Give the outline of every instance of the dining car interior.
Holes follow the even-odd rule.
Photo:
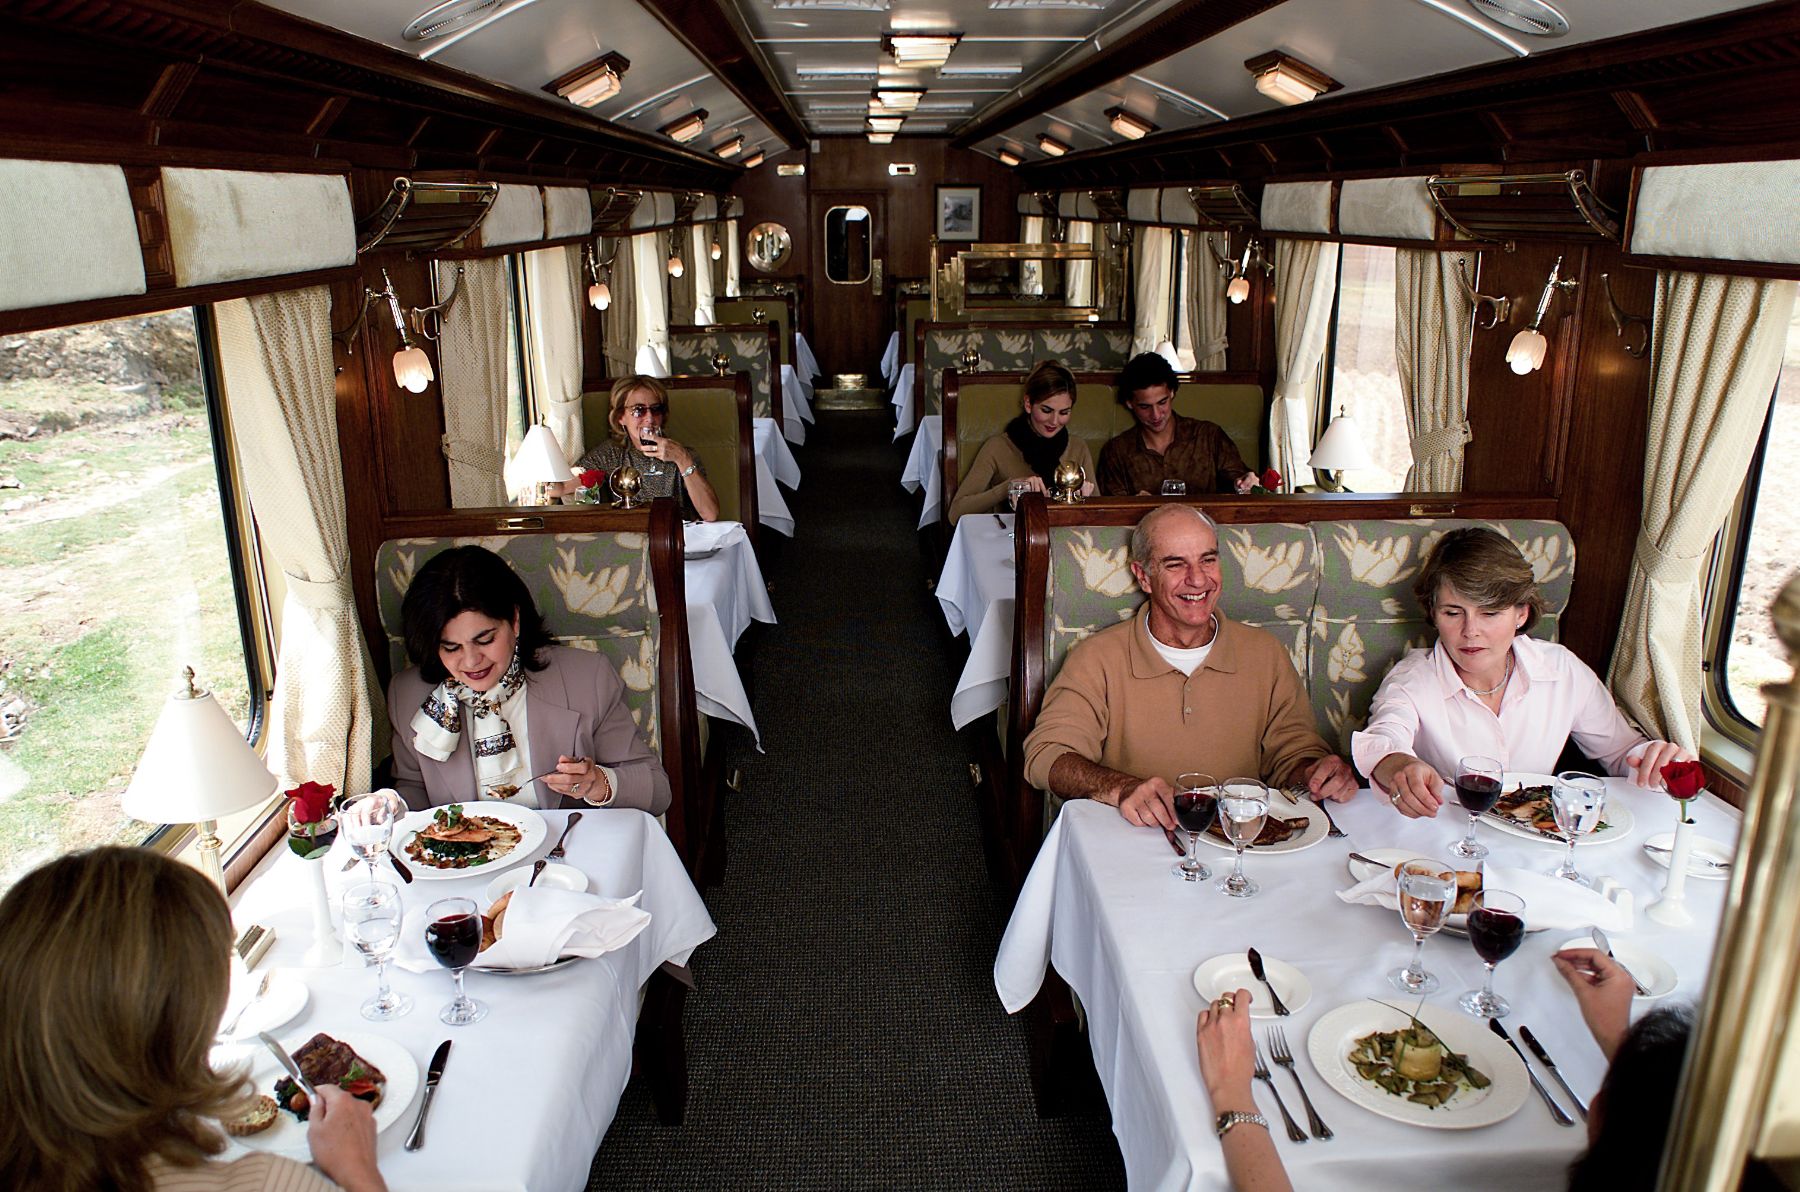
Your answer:
[[[53,1190],[1102,1189],[1776,1189],[1800,1187],[1800,502],[1800,197],[1800,0],[0,0],[0,1186]]]

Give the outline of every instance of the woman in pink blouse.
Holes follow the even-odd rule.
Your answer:
[[[1351,753],[1357,767],[1405,816],[1432,817],[1443,804],[1443,783],[1464,755],[1498,758],[1509,772],[1551,772],[1568,738],[1615,776],[1629,773],[1640,786],[1656,785],[1662,765],[1693,756],[1676,744],[1648,739],[1625,720],[1600,678],[1567,648],[1524,635],[1539,615],[1540,600],[1531,566],[1508,539],[1487,528],[1465,528],[1443,535],[1429,556],[1413,589],[1440,635],[1434,648],[1410,651],[1386,676],[1375,696],[1367,728],[1352,736]]]

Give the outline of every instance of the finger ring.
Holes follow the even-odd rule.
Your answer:
[[[1391,804],[1397,807],[1400,797],[1400,792],[1397,790],[1390,793],[1389,798]]]
[[[1235,1004],[1235,999],[1234,994],[1228,992],[1220,995],[1213,1003],[1215,1008],[1225,1010],[1234,1008]]]

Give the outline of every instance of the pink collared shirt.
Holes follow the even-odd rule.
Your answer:
[[[1476,754],[1496,758],[1508,772],[1551,773],[1568,737],[1613,775],[1628,774],[1627,756],[1648,740],[1625,720],[1602,681],[1576,655],[1561,645],[1520,635],[1513,642],[1514,673],[1504,692],[1498,716],[1470,691],[1441,647],[1409,651],[1382,682],[1374,698],[1367,728],[1352,735],[1350,752],[1358,770],[1366,777],[1390,753],[1410,754],[1428,763],[1447,780],[1452,780],[1460,757]]]

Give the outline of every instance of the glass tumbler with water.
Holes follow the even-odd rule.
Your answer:
[[[1414,938],[1415,948],[1408,966],[1389,972],[1388,979],[1397,989],[1410,994],[1427,994],[1439,988],[1440,981],[1422,967],[1422,951],[1424,942],[1444,925],[1455,903],[1457,891],[1456,873],[1452,867],[1434,860],[1414,859],[1402,863],[1396,876],[1396,891],[1400,916]]]
[[[1270,800],[1268,788],[1258,780],[1249,778],[1232,778],[1221,787],[1218,798],[1218,812],[1221,829],[1235,851],[1233,872],[1217,884],[1217,888],[1231,897],[1246,898],[1256,894],[1260,886],[1243,874],[1243,856],[1246,847],[1258,838],[1266,821]]]
[[[374,881],[352,885],[343,896],[344,927],[352,942],[367,962],[377,966],[378,992],[361,1004],[362,1017],[375,1021],[387,1021],[407,1014],[413,1007],[413,998],[391,990],[385,975],[385,965],[391,959],[402,929],[404,914],[401,890],[393,883]]]
[[[377,881],[376,862],[388,849],[396,826],[408,809],[398,794],[390,790],[377,790],[349,799],[340,810],[338,820],[340,828],[355,855],[367,864],[369,882]]]
[[[1189,835],[1189,848],[1186,856],[1172,868],[1172,873],[1186,881],[1199,882],[1211,877],[1211,870],[1199,860],[1198,838],[1211,824],[1216,813],[1217,788],[1215,780],[1208,774],[1188,772],[1177,776],[1174,805],[1177,822]]]

